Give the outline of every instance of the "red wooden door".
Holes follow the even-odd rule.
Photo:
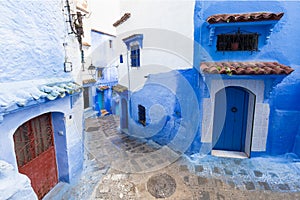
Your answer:
[[[28,121],[19,127],[16,131],[14,135],[15,149],[17,160],[19,172],[25,174],[30,178],[32,186],[39,199],[45,196],[58,182],[57,173],[57,169],[53,136],[53,131],[51,119],[51,113],[47,113],[32,119]]]

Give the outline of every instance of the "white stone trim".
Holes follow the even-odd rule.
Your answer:
[[[266,144],[268,133],[269,116],[270,112],[269,104],[263,103],[264,97],[264,80],[222,80],[212,80],[211,85],[209,89],[210,93],[210,98],[204,98],[202,107],[203,111],[202,128],[201,143],[212,143],[213,133],[214,105],[215,107],[215,96],[217,92],[226,87],[233,86],[241,87],[246,89],[253,93],[256,97],[255,102],[255,109],[252,123],[252,118],[248,113],[247,129],[247,133],[246,137],[247,143],[244,147],[250,149],[251,144],[251,151],[266,151]],[[251,127],[249,127],[253,123],[252,134],[251,138]],[[249,102],[249,109],[251,109],[250,100]],[[252,142],[250,141],[252,137]]]

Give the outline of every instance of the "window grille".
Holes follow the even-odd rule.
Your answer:
[[[258,42],[259,34],[257,33],[243,33],[239,30],[235,33],[221,34],[217,36],[217,51],[258,51]]]

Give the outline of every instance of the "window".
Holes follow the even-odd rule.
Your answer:
[[[130,51],[130,55],[131,67],[140,67],[141,65],[140,60],[141,54],[141,50],[143,47],[143,34],[134,34],[128,37],[123,39],[123,41],[126,45],[128,51]]]
[[[131,66],[134,67],[139,67],[140,65],[140,52],[139,45],[133,45],[135,46],[131,46],[131,56],[130,54],[131,61]]]
[[[258,40],[259,34],[255,33],[241,33],[239,29],[238,32],[237,32],[233,34],[221,34],[217,36],[217,51],[258,51]]]
[[[144,106],[140,105],[138,105],[138,117],[139,123],[141,123],[144,127],[146,124],[146,110]]]

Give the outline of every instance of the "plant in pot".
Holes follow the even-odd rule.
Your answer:
[[[231,45],[231,50],[235,51],[238,50],[239,46],[239,42],[232,42]]]
[[[235,51],[239,49],[240,36],[241,32],[240,34],[240,29],[238,29],[238,30],[234,35],[232,39],[233,39],[231,43],[231,50]]]

